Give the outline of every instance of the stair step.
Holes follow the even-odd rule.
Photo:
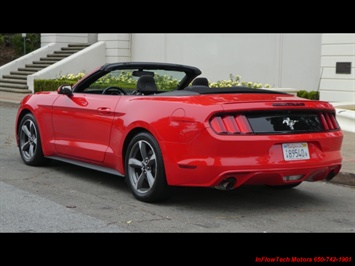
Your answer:
[[[70,53],[74,52],[72,53],[78,52],[82,50],[81,48],[73,47],[65,47],[61,48],[61,51]]]
[[[69,56],[75,53],[76,52],[61,51],[54,51],[54,53],[52,54],[56,55]]]
[[[39,61],[34,61],[31,63],[36,64],[47,66],[51,65],[55,62],[53,61],[46,61],[43,60]]]
[[[4,83],[17,84],[23,84],[27,85],[27,80],[10,79],[0,79],[0,83]]]
[[[21,89],[28,90],[28,86],[26,85],[12,84],[4,83],[0,82],[0,86],[1,88],[16,89]]]
[[[13,75],[22,75],[24,76],[31,75],[36,72],[28,71],[11,71],[10,74]]]
[[[11,88],[0,86],[0,91],[8,92],[17,93],[32,94],[32,92],[30,90],[26,89],[21,89]]]
[[[22,71],[34,73],[39,71],[39,69],[37,68],[29,68],[25,67],[27,68],[18,68],[18,71]]]
[[[68,47],[81,47],[85,48],[90,46],[90,44],[84,43],[80,43],[82,44],[78,43],[76,44],[68,44]]]
[[[60,58],[61,59],[66,57],[72,54],[65,54],[67,55],[63,54],[48,54],[47,57],[50,58],[55,58],[59,59]]]
[[[41,57],[39,60],[31,62],[33,64],[25,64],[24,67],[18,68],[17,71],[11,71],[9,75],[3,75],[0,81],[0,91],[4,91],[9,92],[31,94],[32,92],[28,90],[27,81],[27,76],[35,73],[42,69],[47,67],[88,47],[91,44],[69,44],[68,47],[64,47],[59,51],[55,51],[51,54],[49,54],[45,57]]]
[[[50,62],[49,61],[53,63],[54,63],[60,60],[61,59],[55,58],[45,57],[47,58],[40,58],[40,60],[46,61]]]
[[[37,64],[26,64],[25,67],[27,68],[31,68],[42,69],[46,67],[47,67],[47,65]]]
[[[14,79],[23,80],[27,80],[27,76],[21,75],[3,75],[4,80],[5,78],[8,79]]]

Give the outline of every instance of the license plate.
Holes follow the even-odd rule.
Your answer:
[[[282,145],[284,160],[288,161],[299,160],[305,160],[310,159],[308,144],[304,142],[305,143],[286,143],[282,144]]]

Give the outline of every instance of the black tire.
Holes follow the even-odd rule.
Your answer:
[[[140,201],[152,203],[166,200],[170,194],[170,187],[167,185],[163,158],[161,150],[157,141],[150,133],[142,132],[133,137],[128,146],[125,158],[125,168],[126,174],[125,179],[134,197]]]
[[[30,112],[22,118],[18,127],[19,146],[19,150],[21,157],[25,164],[32,166],[38,166],[46,164],[49,162],[49,159],[44,157],[42,149],[41,139],[39,129],[36,121],[34,117]]]

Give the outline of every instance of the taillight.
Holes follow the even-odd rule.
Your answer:
[[[340,127],[335,117],[335,114],[329,114],[331,122],[332,122],[334,129],[340,129]]]
[[[237,134],[251,132],[251,129],[245,117],[241,115],[217,115],[213,117],[212,117],[210,121],[210,124],[213,130],[218,134]]]
[[[336,130],[340,128],[339,125],[336,120],[335,115],[334,113],[321,113],[320,116],[320,118],[325,130]]]
[[[223,121],[222,117],[218,116],[216,116],[211,119],[210,123],[213,130],[217,132],[215,133],[222,134],[227,132],[227,130],[223,122]]]

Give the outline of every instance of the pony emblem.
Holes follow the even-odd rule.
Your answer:
[[[286,122],[286,125],[290,127],[291,130],[294,130],[294,125],[299,121],[297,120],[292,120],[288,117],[285,119],[284,119],[282,123],[285,124]]]

